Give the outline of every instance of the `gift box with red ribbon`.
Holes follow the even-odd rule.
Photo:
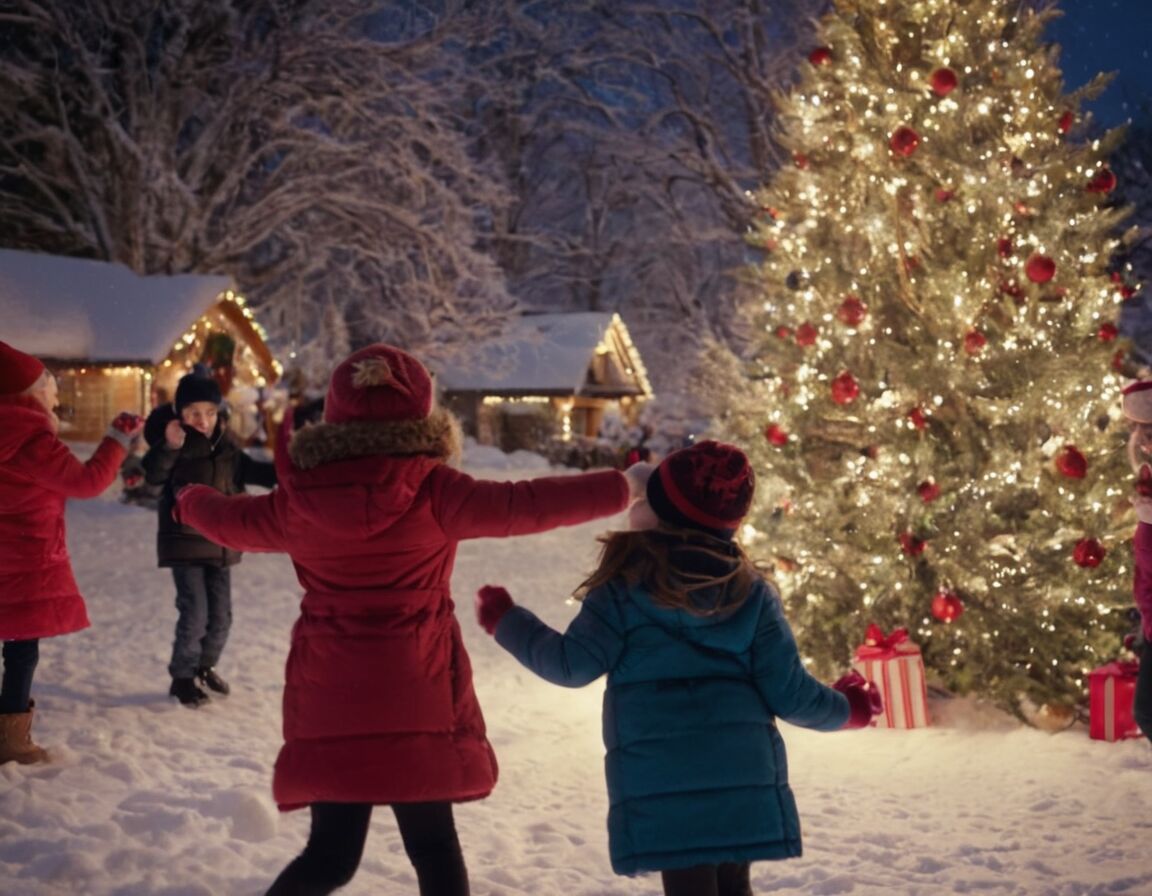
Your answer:
[[[857,648],[852,666],[881,690],[885,711],[874,719],[873,726],[888,728],[908,728],[925,727],[930,724],[928,710],[924,667],[920,648],[908,639],[907,628],[897,628],[886,634],[878,625],[870,624],[866,631],[865,642]]]
[[[1126,660],[1112,662],[1091,671],[1088,676],[1089,684],[1089,736],[1094,739],[1112,741],[1141,736],[1141,732],[1133,718],[1133,703],[1139,662]]]

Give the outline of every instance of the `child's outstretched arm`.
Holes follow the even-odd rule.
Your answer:
[[[752,647],[752,674],[757,687],[768,708],[777,716],[798,726],[827,731],[843,728],[850,719],[850,704],[845,695],[821,683],[806,670],[801,662],[793,633],[785,618],[778,598],[774,594],[764,605]]]
[[[179,522],[191,526],[210,540],[229,548],[244,552],[274,552],[286,550],[286,540],[275,503],[280,497],[278,492],[257,496],[244,495],[226,496],[209,486],[198,484],[184,487],[177,495],[173,512]]]
[[[4,463],[7,467],[22,474],[47,489],[71,498],[90,498],[101,494],[115,479],[133,439],[137,437],[142,426],[126,420],[122,427],[118,422],[131,415],[119,415],[88,461],[80,461],[66,444],[53,434],[45,432],[29,440],[22,449]]]
[[[634,487],[629,477],[615,470],[506,482],[478,480],[452,468],[444,467],[438,470],[432,484],[432,497],[437,518],[446,534],[456,540],[485,537],[505,537],[546,531],[557,527],[577,524],[624,511],[633,496]]]
[[[610,622],[594,592],[582,603],[580,611],[562,635],[551,628],[526,609],[515,606],[508,592],[500,586],[485,586],[477,593],[476,608],[479,624],[506,650],[528,669],[549,682],[568,687],[582,687],[594,681],[613,667],[623,648],[623,639],[620,633]]]

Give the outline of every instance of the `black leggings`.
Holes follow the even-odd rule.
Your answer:
[[[665,896],[752,896],[750,881],[750,863],[725,863],[717,865],[701,865],[688,868],[661,872]]]
[[[315,803],[310,806],[312,823],[308,841],[302,853],[285,868],[265,896],[325,896],[352,880],[361,860],[373,808],[371,804],[349,803]],[[392,804],[405,850],[416,872],[420,896],[470,896],[467,873],[455,828],[451,803]]]
[[[29,710],[31,687],[34,673],[39,658],[38,639],[17,641],[4,641],[2,647],[3,673],[0,682],[0,714],[25,713]]]

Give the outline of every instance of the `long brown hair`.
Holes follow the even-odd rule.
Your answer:
[[[582,600],[590,590],[618,577],[630,585],[640,585],[647,589],[657,604],[703,616],[732,611],[746,600],[756,583],[766,579],[765,570],[751,560],[737,542],[712,536],[697,530],[672,527],[662,523],[655,528],[637,531],[613,531],[600,536],[598,540],[602,545],[598,567],[580,584],[573,596]],[[713,588],[723,592],[723,598],[710,605],[702,605],[693,599],[700,593]]]

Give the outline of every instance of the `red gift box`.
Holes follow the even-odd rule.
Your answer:
[[[898,628],[887,634],[875,624],[870,624],[866,632],[865,643],[857,648],[852,666],[880,689],[884,704],[884,712],[876,717],[872,724],[884,728],[912,728],[929,726],[925,673],[920,648],[908,639],[907,628]]]
[[[1139,665],[1138,661],[1114,661],[1091,671],[1088,676],[1089,684],[1089,734],[1091,738],[1110,742],[1143,735],[1133,718],[1133,702]]]

